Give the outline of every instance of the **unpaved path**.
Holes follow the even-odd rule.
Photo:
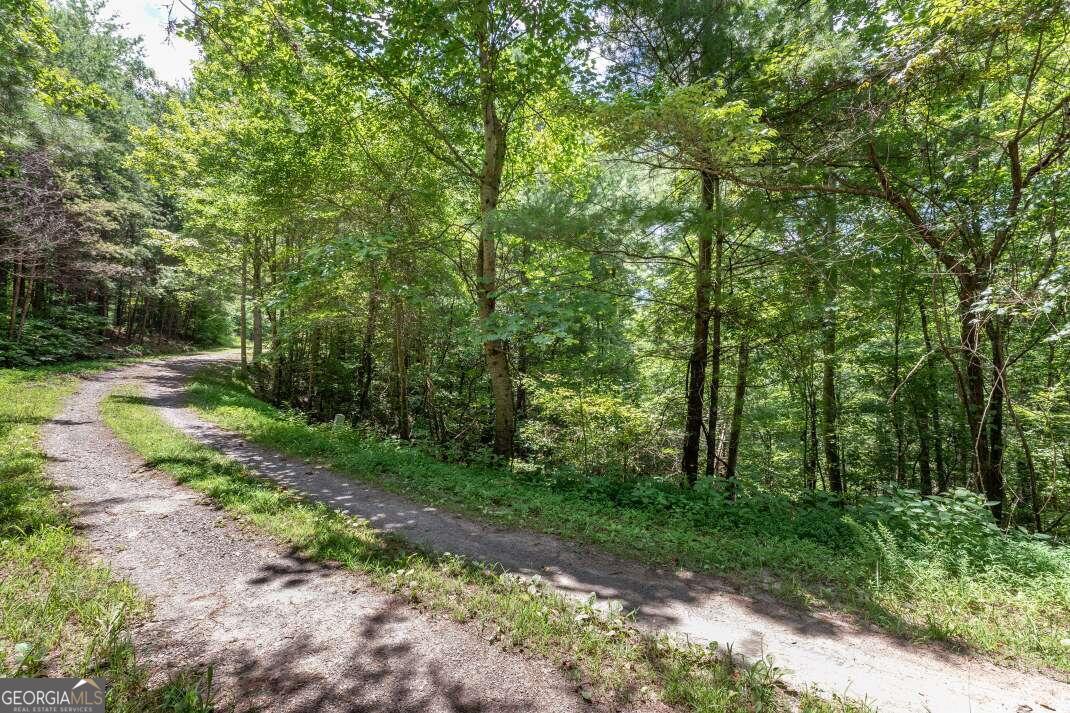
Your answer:
[[[148,381],[162,387],[170,367],[143,365],[88,378],[54,421],[43,428],[42,439],[52,477],[67,489],[81,531],[108,564],[154,602],[152,617],[133,634],[141,659],[158,672],[213,663],[218,687],[239,711],[380,713],[519,712],[574,713],[591,709],[559,675],[540,662],[498,650],[459,624],[433,619],[407,608],[357,575],[306,561],[289,554],[263,536],[245,531],[190,491],[147,469],[101,423],[98,406],[103,396],[124,380]]]
[[[546,535],[511,531],[469,521],[367,486],[327,470],[252,445],[208,423],[183,407],[183,385],[189,374],[207,361],[234,357],[218,354],[192,358],[178,358],[126,372],[125,376],[140,383],[166,419],[188,433],[270,479],[338,509],[368,519],[378,527],[437,551],[449,551],[492,562],[522,574],[538,574],[562,592],[580,595],[596,592],[602,602],[619,601],[628,609],[635,609],[640,624],[686,636],[695,641],[716,641],[750,657],[768,655],[787,672],[786,682],[799,689],[813,684],[825,692],[845,694],[875,703],[882,712],[981,713],[1070,713],[1070,686],[1036,674],[1008,670],[979,659],[963,657],[933,646],[914,646],[842,616],[805,613],[783,606],[771,598],[744,596],[716,578],[653,568],[604,555],[585,546]]]

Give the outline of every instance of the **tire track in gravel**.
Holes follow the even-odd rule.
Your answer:
[[[303,712],[522,713],[575,713],[591,709],[549,664],[497,649],[460,624],[435,619],[408,608],[358,575],[301,559],[205,504],[198,494],[149,469],[103,425],[98,405],[121,382],[150,383],[172,367],[152,362],[87,378],[59,415],[41,430],[50,475],[62,488],[76,515],[76,526],[101,558],[153,602],[152,614],[133,633],[135,647],[156,681],[184,667],[212,665],[223,701],[234,702],[237,711]],[[170,363],[191,364],[187,358]]]

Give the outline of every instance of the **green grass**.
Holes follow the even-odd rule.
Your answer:
[[[319,463],[409,498],[499,525],[546,532],[596,545],[610,552],[638,560],[730,576],[745,586],[769,590],[806,607],[841,609],[857,613],[895,633],[916,639],[945,641],[959,648],[984,652],[1005,663],[1044,666],[1062,672],[1070,671],[1070,648],[1061,642],[1070,637],[1070,550],[1017,535],[1002,535],[984,521],[985,511],[972,496],[922,501],[908,497],[878,499],[847,511],[820,497],[802,500],[753,491],[730,503],[714,488],[686,491],[672,483],[653,479],[625,480],[549,471],[522,464],[513,468],[445,463],[414,447],[381,439],[350,428],[309,425],[298,414],[283,412],[255,398],[232,371],[212,369],[198,373],[189,390],[193,406],[210,420],[264,446]]]
[[[160,687],[149,688],[146,671],[137,665],[127,626],[147,612],[147,606],[131,586],[114,578],[107,568],[90,562],[82,541],[73,532],[69,516],[59,496],[44,477],[45,458],[37,443],[38,427],[54,415],[64,397],[72,393],[77,383],[76,374],[104,369],[105,362],[22,370],[0,370],[0,676],[102,676],[110,682],[106,704],[109,711],[199,713],[211,710],[205,679],[186,673]]]
[[[375,583],[412,604],[481,629],[482,634],[504,648],[521,650],[544,658],[561,667],[585,696],[609,702],[633,701],[654,696],[689,710],[707,712],[779,711],[797,708],[804,711],[861,710],[848,703],[823,701],[809,694],[793,699],[778,686],[776,670],[767,665],[745,666],[713,648],[680,645],[643,633],[619,612],[604,613],[556,594],[537,581],[521,579],[452,555],[439,556],[416,549],[397,539],[379,534],[367,522],[310,502],[267,481],[257,479],[237,463],[200,444],[164,423],[135,391],[127,387],[108,397],[103,410],[107,424],[153,466],[205,495],[224,510],[266,532],[312,560],[336,563],[369,576]]]

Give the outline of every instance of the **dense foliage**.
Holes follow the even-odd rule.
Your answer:
[[[40,0],[13,0],[0,4],[0,41],[6,62],[0,80],[0,365],[24,365],[65,361],[98,353],[106,342],[143,345],[148,338],[164,337],[211,345],[229,337],[232,327],[224,309],[231,289],[186,266],[180,250],[179,223],[170,199],[152,188],[129,160],[133,131],[152,122],[162,107],[163,91],[142,59],[140,41],[122,37],[97,0],[77,0],[48,7]]]
[[[135,131],[135,163],[178,207],[191,261],[206,247],[239,287],[247,369],[261,395],[326,421],[339,414],[384,434],[427,443],[447,459],[512,458],[595,473],[720,481],[730,502],[740,492],[826,491],[849,500],[895,487],[927,496],[963,488],[983,493],[997,524],[1063,531],[1070,474],[1065,197],[1070,126],[1066,7],[1051,2],[899,2],[816,0],[798,7],[773,0],[552,2],[353,2],[320,6],[287,1],[201,0],[184,30],[204,51],[188,95],[170,97],[160,119]]]

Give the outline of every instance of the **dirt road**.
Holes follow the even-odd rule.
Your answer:
[[[117,440],[100,420],[99,402],[120,383],[130,381],[160,384],[160,377],[173,373],[170,366],[141,365],[88,378],[54,421],[43,428],[42,441],[52,479],[69,490],[67,496],[77,514],[77,525],[97,553],[120,575],[129,579],[154,605],[151,618],[133,633],[140,659],[160,676],[179,667],[213,664],[219,688],[241,711],[302,712],[455,712],[548,713],[587,711],[591,709],[559,673],[543,663],[500,651],[463,626],[421,615],[354,574],[305,561],[286,552],[267,538],[241,528],[191,491],[148,469]]]
[[[715,641],[749,657],[771,656],[775,664],[786,670],[785,681],[799,689],[812,685],[828,693],[844,694],[871,702],[886,713],[894,711],[945,713],[1022,713],[1050,711],[1070,713],[1070,686],[1039,674],[1014,671],[935,647],[912,645],[841,615],[805,613],[782,605],[770,597],[743,596],[718,578],[653,568],[601,554],[585,546],[546,535],[505,530],[472,521],[398,497],[322,468],[260,448],[203,420],[183,405],[183,386],[190,373],[209,360],[234,358],[227,353],[174,359],[130,369],[106,378],[138,382],[166,419],[194,437],[267,477],[308,497],[372,522],[377,527],[434,550],[458,553],[528,575],[538,574],[562,592],[582,596],[594,591],[603,605],[615,600],[636,613],[639,624],[703,642]],[[51,428],[49,440],[72,449],[89,448],[110,436],[101,433],[94,405],[108,385],[90,381],[64,417],[93,424],[92,429],[59,437],[66,427]],[[101,478],[123,480],[121,464],[108,467]],[[240,626],[240,611],[233,612],[233,626]],[[196,550],[187,559],[206,559]]]

